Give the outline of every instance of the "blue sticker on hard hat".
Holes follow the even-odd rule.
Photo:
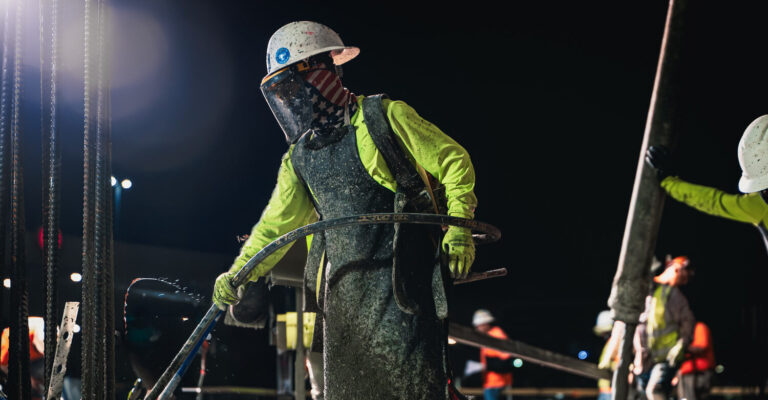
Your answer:
[[[283,64],[287,63],[290,57],[290,53],[288,49],[284,47],[283,47],[279,49],[278,49],[275,56],[276,60],[278,64]]]

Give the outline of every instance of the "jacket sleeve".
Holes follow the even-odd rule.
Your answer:
[[[250,235],[242,247],[239,255],[231,266],[230,271],[239,271],[247,261],[265,246],[284,234],[302,226],[315,221],[317,217],[310,199],[304,187],[298,179],[294,171],[290,158],[291,149],[283,156],[278,175],[277,184],[266,207],[263,212],[257,224],[253,227]],[[290,248],[294,244],[290,244],[278,250],[256,266],[250,275],[249,280],[256,281],[274,267]]]
[[[693,337],[695,322],[695,318],[687,300],[679,288],[673,287],[667,303],[667,307],[672,315],[673,319],[677,321],[679,329],[679,337],[683,339],[684,348],[687,348],[692,341]]]
[[[464,148],[434,125],[420,117],[415,110],[402,101],[391,101],[386,108],[388,118],[395,133],[409,157],[445,186],[448,211],[448,215],[469,218],[473,218],[475,209],[477,205],[477,199],[474,193],[475,179],[475,172],[469,155]]]
[[[661,183],[662,188],[667,192],[669,196],[694,208],[704,213],[737,221],[750,223],[755,225],[762,221],[768,213],[768,206],[757,193],[742,195],[730,194],[714,188],[694,184],[684,181],[679,178],[670,176],[664,179]]]

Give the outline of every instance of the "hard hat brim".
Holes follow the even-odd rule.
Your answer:
[[[360,51],[358,47],[348,46],[341,49],[330,50],[331,56],[333,60],[335,65],[341,65],[353,59],[359,55]]]
[[[758,178],[748,178],[742,175],[742,177],[740,178],[738,186],[740,191],[744,193],[752,193],[761,191],[768,188],[768,175],[765,175]]]

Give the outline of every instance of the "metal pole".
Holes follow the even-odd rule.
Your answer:
[[[100,372],[96,370],[100,361],[100,355],[102,346],[98,345],[100,338],[98,332],[98,319],[99,296],[96,292],[97,287],[96,270],[94,263],[95,195],[94,191],[96,170],[94,129],[96,113],[92,110],[92,101],[96,97],[91,77],[94,56],[93,33],[96,17],[94,8],[94,0],[84,0],[84,103],[83,130],[84,134],[83,143],[84,165],[83,182],[83,198],[82,283],[82,297],[83,309],[87,310],[83,314],[81,363],[82,361],[82,400],[95,400],[101,398],[98,394]]]
[[[11,204],[11,311],[12,309],[9,343],[9,400],[25,400],[30,398],[29,352],[28,319],[28,294],[25,252],[25,239],[24,190],[23,181],[21,115],[22,69],[22,33],[23,1],[16,1],[13,83],[13,101],[11,107],[11,159],[12,165]]]
[[[626,327],[622,349],[620,365],[627,365],[631,356],[633,334],[640,315],[644,308],[645,299],[649,289],[649,271],[663,208],[664,196],[654,172],[645,166],[644,157],[649,145],[670,145],[673,141],[672,125],[674,113],[674,95],[677,90],[675,84],[676,74],[679,68],[682,26],[687,0],[670,0],[649,110],[635,178],[634,186],[617,269],[608,303],[611,308],[615,319],[624,322]],[[613,399],[626,400],[628,391],[628,368],[617,368],[614,376]]]
[[[294,398],[297,400],[303,400],[306,398],[305,383],[305,356],[303,334],[303,290],[299,287],[295,287],[296,316],[297,320],[296,325],[296,340],[295,353],[294,376]]]
[[[6,263],[6,242],[9,223],[10,177],[10,98],[9,54],[11,50],[9,42],[12,22],[10,10],[13,3],[9,1],[4,4],[4,17],[2,51],[2,58],[0,90],[0,276],[5,276],[8,269]],[[5,309],[3,300],[4,296],[0,292],[0,322],[5,322]]]
[[[56,328],[58,312],[57,289],[59,247],[58,245],[60,196],[59,192],[60,172],[60,149],[57,128],[56,114],[57,32],[57,14],[58,0],[39,0],[40,28],[41,94],[41,117],[43,157],[43,240],[44,294],[43,303],[45,307],[45,387],[49,387],[56,345]]]

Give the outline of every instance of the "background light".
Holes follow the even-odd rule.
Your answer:
[[[11,283],[10,278],[5,278],[3,281],[3,285],[5,288],[9,288],[11,287]]]
[[[457,343],[454,339],[449,337],[448,340],[448,344],[451,345],[455,345]]]
[[[577,357],[581,360],[585,360],[588,356],[588,352],[583,350],[581,351],[579,351]]]
[[[76,324],[73,327],[73,333],[78,333],[82,330],[81,329],[80,325]]]
[[[111,176],[111,186],[113,186],[114,187],[117,183],[117,179],[113,176]]]
[[[70,279],[74,282],[79,282],[82,280],[82,276],[80,273],[74,272],[71,274],[70,275]]]
[[[132,186],[132,181],[129,179],[124,179],[121,183],[121,187],[124,189],[130,189]]]
[[[513,361],[513,365],[515,368],[519,368],[523,366],[523,360],[519,358],[515,358]]]
[[[718,374],[720,374],[724,372],[724,366],[722,364],[715,366],[715,372]]]

